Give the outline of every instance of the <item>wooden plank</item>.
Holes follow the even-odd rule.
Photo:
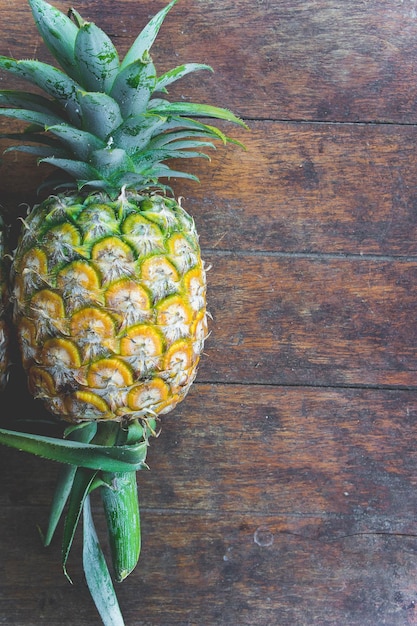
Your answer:
[[[416,190],[417,166],[414,156],[417,139],[417,127],[362,125],[339,125],[275,123],[252,123],[250,133],[226,126],[225,130],[246,143],[247,153],[233,147],[221,147],[212,156],[212,162],[196,161],[186,165],[200,177],[201,183],[177,180],[172,183],[176,194],[184,197],[183,204],[195,217],[200,234],[202,246],[209,249],[286,252],[406,256],[417,256]],[[25,214],[26,207],[15,207],[20,202],[35,201],[34,191],[49,170],[44,166],[37,168],[28,155],[8,154],[1,165],[4,175],[0,180],[0,192],[9,211],[9,220],[14,223],[18,212]]]
[[[255,520],[265,515],[288,515],[295,533],[300,517],[322,518],[323,526],[317,532],[333,539],[349,534],[388,530],[399,533],[413,533],[416,529],[416,456],[413,451],[413,431],[417,406],[415,392],[372,390],[258,387],[196,384],[186,401],[174,413],[163,418],[161,437],[151,443],[148,458],[151,472],[138,475],[144,505],[163,510],[242,512],[252,514]]]
[[[358,626],[413,624],[416,598],[416,458],[413,441],[416,406],[415,392],[400,391],[257,387],[257,395],[250,386],[196,385],[186,401],[170,416],[165,416],[160,439],[152,441],[149,455],[150,471],[139,473],[144,543],[140,566],[117,590],[127,624],[160,626],[204,623],[211,626],[333,625]],[[68,568],[76,586],[69,586],[61,573],[59,540],[47,550],[41,548],[35,524],[45,525],[50,492],[55,476],[55,465],[6,449],[0,459],[4,487],[0,492],[0,573],[3,582],[0,591],[0,615],[6,615],[10,624],[33,626],[41,624],[90,626],[100,623],[84,586],[80,561],[80,539],[78,535]],[[95,499],[95,516],[100,534],[104,536],[104,521]]]
[[[286,521],[276,517],[265,518],[262,525],[249,514],[208,516],[205,512],[190,517],[180,513],[145,512],[143,526],[146,539],[138,568],[117,590],[126,623],[136,626],[198,626],[203,623],[208,626],[304,626],[308,624],[320,626],[374,626],[379,623],[388,626],[412,626],[415,622],[416,541],[414,537],[376,533],[344,537],[334,542],[308,537],[313,521],[300,526],[297,534],[288,529]],[[74,581],[73,587],[66,582],[58,565],[59,545],[47,551],[36,550],[36,555],[10,550],[18,541],[32,551],[37,538],[35,532],[29,534],[20,522],[16,529],[15,516],[36,517],[37,510],[17,508],[13,511],[1,511],[0,520],[2,527],[12,529],[3,533],[0,547],[3,556],[1,570],[4,575],[0,598],[0,608],[8,624],[16,626],[74,626],[99,626],[100,621],[85,588],[79,566],[79,542],[69,569]],[[99,532],[103,531],[102,518],[96,515]]]
[[[230,250],[299,252],[409,256],[417,253],[416,192],[417,167],[414,156],[417,137],[417,128],[399,126],[271,123],[251,123],[249,133],[228,127],[227,131],[246,143],[247,151],[219,149],[212,157],[212,162],[195,164],[202,185],[184,181],[174,187],[185,197],[184,203],[195,216],[201,235],[201,242],[204,247]]]
[[[393,532],[413,532],[417,523],[416,462],[413,440],[417,401],[415,392],[391,390],[225,385],[196,383],[185,401],[173,412],[162,418],[160,437],[151,441],[147,462],[152,470],[138,474],[142,505],[149,509],[194,512],[252,513],[256,517],[268,515],[319,517],[328,521],[321,532],[334,539],[350,532],[383,531],[387,524]],[[0,458],[1,473],[12,480],[5,480],[0,495],[2,506],[38,506],[47,510],[54,487],[57,465],[3,448]],[[44,524],[46,512],[36,523]]]
[[[164,70],[178,63],[193,61],[210,63],[216,70],[215,78],[204,75],[184,81],[180,90],[172,88],[172,93],[223,104],[249,118],[348,121],[384,121],[400,123],[415,123],[417,119],[417,83],[415,75],[415,63],[417,56],[417,27],[414,2],[371,1],[339,2],[335,0],[300,1],[296,3],[292,0],[249,2],[245,0],[206,1],[182,0],[172,11],[164,26],[153,54]],[[113,36],[122,55],[126,52],[138,30],[164,3],[145,0],[140,3],[129,0],[119,1],[117,15],[109,2],[80,0],[76,5],[82,14],[95,21]],[[33,55],[43,59],[50,58],[42,48],[26,4],[1,0],[0,9],[3,24],[1,53],[24,58]],[[64,12],[69,4],[62,0],[54,2]]]
[[[413,321],[415,313],[415,296],[413,286],[417,281],[417,261],[344,259],[332,258],[237,254],[206,255],[212,268],[209,273],[209,308],[213,317],[198,376],[199,382],[221,382],[247,384],[396,387],[416,388],[417,351],[417,328]],[[14,369],[14,381],[8,392],[12,407],[17,400],[27,408],[33,405],[21,391],[25,384]]]
[[[414,286],[417,280],[417,261],[342,259],[324,259],[313,257],[284,257],[269,255],[236,255],[208,255],[207,260],[212,266],[209,275],[209,309],[214,317],[210,325],[211,335],[207,341],[198,376],[199,382],[219,382],[251,384],[330,386],[399,387],[416,388],[417,356],[416,352],[417,328],[413,322],[415,311]],[[21,406],[31,410],[32,403],[21,390],[25,384],[15,368],[13,375],[14,380],[7,395],[12,406]],[[25,414],[22,407],[19,414]]]
[[[222,381],[250,384],[291,384],[359,386],[415,386],[417,328],[414,323],[415,299],[413,286],[417,279],[417,261],[385,260],[363,260],[359,258],[330,258],[235,253],[229,254],[207,255],[212,268],[209,274],[209,306],[214,318],[206,351],[208,356],[202,360],[199,377],[201,381]]]

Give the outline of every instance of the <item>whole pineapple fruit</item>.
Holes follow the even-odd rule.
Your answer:
[[[190,103],[171,103],[161,97],[169,84],[193,70],[207,69],[206,65],[184,64],[158,78],[148,51],[166,14],[176,1],[171,2],[148,24],[121,62],[107,34],[72,10],[73,21],[41,0],[29,0],[39,31],[65,72],[40,62],[0,58],[0,67],[42,88],[49,97],[6,90],[0,93],[1,114],[30,122],[21,139],[34,143],[11,147],[39,155],[42,161],[55,165],[75,181],[76,191],[56,194],[32,209],[26,219],[13,262],[13,313],[32,395],[43,399],[49,410],[68,421],[144,419],[168,412],[185,396],[194,378],[207,331],[205,292],[205,273],[193,220],[176,200],[166,197],[159,179],[191,175],[170,169],[165,160],[205,156],[201,150],[212,145],[213,138],[229,141],[220,131],[194,118],[207,115],[239,123],[239,119],[224,109]]]
[[[0,429],[0,442],[63,463],[44,544],[48,544],[68,501],[63,544],[64,569],[81,511],[84,517],[84,569],[90,590],[105,625],[119,626],[123,623],[92,521],[88,494],[97,487],[101,489],[115,575],[122,581],[135,566],[140,551],[140,525],[135,471],[144,467],[149,436],[155,434],[157,417],[168,412],[182,400],[192,384],[207,333],[206,277],[193,219],[170,194],[171,190],[161,179],[196,176],[171,168],[166,161],[205,156],[206,148],[214,148],[213,140],[238,143],[201,118],[214,118],[245,125],[228,110],[208,105],[166,100],[167,87],[190,72],[212,69],[205,64],[187,63],[158,76],[149,52],[173,0],[150,20],[121,61],[111,39],[93,23],[86,21],[72,8],[68,17],[43,0],[28,0],[40,34],[62,69],[37,61],[0,57],[0,68],[30,83],[45,93],[0,90],[0,115],[20,120],[29,125],[16,137],[24,143],[12,146],[8,150],[23,150],[56,167],[61,174],[49,181],[57,191],[28,212],[14,256],[12,271],[13,317],[31,392],[53,413],[69,423],[62,439]]]
[[[116,200],[104,192],[93,193],[85,197],[77,194],[52,198],[38,206],[27,216],[23,234],[14,257],[14,315],[30,389],[34,396],[43,399],[49,410],[69,421],[146,419],[169,411],[184,397],[193,381],[207,331],[205,296],[205,274],[193,221],[177,202],[159,195],[144,196],[134,191],[122,190]]]

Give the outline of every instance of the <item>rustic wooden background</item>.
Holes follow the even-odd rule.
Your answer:
[[[219,147],[210,164],[194,163],[202,185],[179,181],[174,188],[197,221],[205,258],[212,266],[209,276],[209,304],[214,319],[205,357],[190,396],[176,411],[164,418],[162,433],[149,452],[150,471],[139,474],[144,543],[140,566],[117,590],[127,626],[394,626],[417,625],[417,458],[415,448],[417,341],[416,307],[417,253],[417,2],[410,0],[181,0],[166,20],[153,53],[161,71],[187,60],[211,63],[217,73],[186,78],[170,95],[229,107],[248,121],[252,132],[228,129],[247,144],[247,152]],[[46,551],[38,538],[37,524],[45,527],[57,466],[4,448],[0,460],[0,623],[22,626],[92,626],[100,623],[83,581],[78,541],[69,566],[75,584],[71,587],[61,574],[59,541]],[[160,0],[79,0],[77,8],[113,35],[122,54],[146,20],[164,5]],[[0,0],[1,54],[50,60],[37,35],[27,5],[20,0]],[[35,201],[35,189],[47,171],[21,155],[7,155],[1,168],[0,201],[11,218],[18,205]],[[3,417],[43,414],[26,396],[17,366],[1,409]],[[0,77],[2,89],[19,85],[6,76]],[[61,0],[55,4],[65,11],[68,4]],[[97,511],[98,527],[103,530],[103,519]],[[11,127],[2,121],[0,131]]]

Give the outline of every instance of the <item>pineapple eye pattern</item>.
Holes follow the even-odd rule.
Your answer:
[[[110,237],[100,241],[94,246],[92,253],[92,257],[100,270],[103,278],[103,282],[108,284],[117,279],[135,275],[135,261],[133,252],[128,244],[114,237]]]
[[[164,251],[164,245],[162,232],[157,225],[151,222],[141,215],[133,214],[128,217],[123,224],[122,230],[128,243],[132,246],[138,255],[147,255],[151,253]]]
[[[138,284],[133,280],[123,279],[110,286],[105,295],[107,306],[117,314],[120,318],[122,327],[128,327],[148,319],[152,316],[150,295],[144,287]]]
[[[186,392],[195,376],[197,365],[207,332],[205,301],[206,280],[193,220],[184,218],[184,211],[171,201],[157,195],[145,200],[123,195],[115,202],[103,203],[100,193],[81,202],[78,196],[59,204],[55,212],[52,201],[33,209],[44,215],[42,219],[35,216],[34,221],[43,225],[42,236],[35,246],[28,238],[26,248],[16,257],[15,312],[24,362],[32,368],[32,388],[48,407],[68,421],[144,419],[172,409]]]

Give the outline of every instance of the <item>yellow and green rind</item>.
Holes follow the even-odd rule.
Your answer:
[[[43,401],[49,410],[71,422],[90,420],[126,420],[145,419],[167,413],[185,396],[194,378],[207,331],[205,289],[205,273],[193,220],[175,200],[157,195],[147,196],[123,192],[115,202],[99,192],[85,198],[76,195],[53,197],[34,208],[27,217],[13,263],[14,307],[13,316],[31,392]]]
[[[10,329],[7,317],[9,300],[8,287],[8,280],[5,259],[5,239],[4,222],[0,215],[0,392],[5,388],[8,379],[9,361]]]

